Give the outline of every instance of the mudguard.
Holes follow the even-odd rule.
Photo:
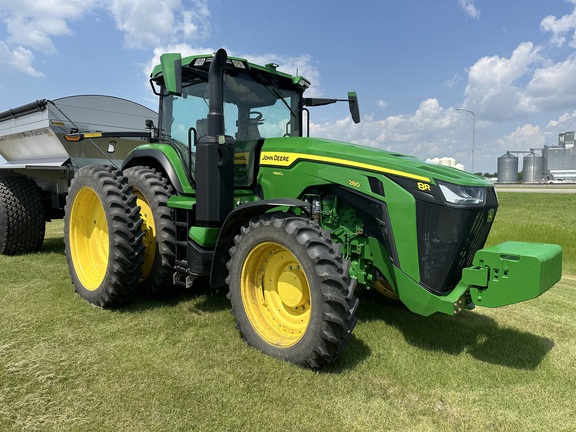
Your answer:
[[[247,203],[237,207],[227,217],[221,229],[215,249],[210,278],[210,284],[212,288],[218,288],[225,285],[226,271],[226,264],[230,257],[229,250],[233,243],[234,236],[238,233],[240,227],[247,223],[253,218],[265,213],[270,210],[277,207],[299,207],[310,215],[310,204],[304,201],[297,199],[273,199],[269,200],[264,200]]]

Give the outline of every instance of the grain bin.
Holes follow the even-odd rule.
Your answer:
[[[497,171],[498,183],[518,183],[518,157],[509,152],[498,158]]]
[[[542,180],[542,160],[543,160],[542,156],[537,155],[534,151],[532,151],[523,158],[523,183],[540,183]]]

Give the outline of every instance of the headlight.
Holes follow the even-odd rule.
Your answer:
[[[445,199],[448,203],[460,206],[469,206],[482,205],[485,203],[486,191],[485,187],[462,186],[448,183],[444,183],[438,182],[438,185]]]

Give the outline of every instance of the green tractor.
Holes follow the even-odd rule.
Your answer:
[[[121,169],[93,164],[78,171],[70,186],[65,214],[65,246],[71,276],[76,292],[89,302],[105,308],[123,305],[137,289],[159,294],[177,284],[190,288],[198,277],[209,280],[211,288],[226,288],[240,333],[246,342],[267,354],[304,367],[319,368],[336,360],[350,341],[356,323],[357,289],[367,289],[398,300],[415,313],[427,316],[437,312],[453,315],[476,306],[496,307],[535,298],[561,280],[561,248],[556,245],[510,242],[482,250],[499,205],[493,185],[482,178],[451,168],[427,164],[409,156],[351,144],[309,137],[309,107],[335,103],[337,99],[306,98],[303,94],[310,84],[305,78],[281,73],[275,64],[256,65],[239,58],[229,58],[223,49],[214,54],[186,57],[165,53],[151,75],[151,84],[160,101],[158,123],[146,122],[150,133],[139,133],[144,142],[127,156]],[[360,122],[357,97],[352,91],[347,98],[354,122]],[[119,136],[112,132],[68,135],[69,140]]]

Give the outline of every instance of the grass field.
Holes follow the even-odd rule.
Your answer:
[[[558,242],[564,247],[565,276],[561,283],[536,300],[493,310],[479,309],[453,317],[438,315],[426,318],[413,315],[404,308],[362,300],[354,338],[338,363],[321,372],[306,371],[262,355],[244,344],[235,329],[225,297],[190,291],[164,302],[140,299],[121,311],[103,311],[77,298],[70,283],[62,243],[62,221],[51,222],[42,253],[19,257],[0,256],[0,431],[111,431],[265,431],[378,431],[383,430],[442,431],[576,431],[576,286],[574,214],[576,195],[558,195],[501,193],[501,207],[489,243],[510,240]]]

